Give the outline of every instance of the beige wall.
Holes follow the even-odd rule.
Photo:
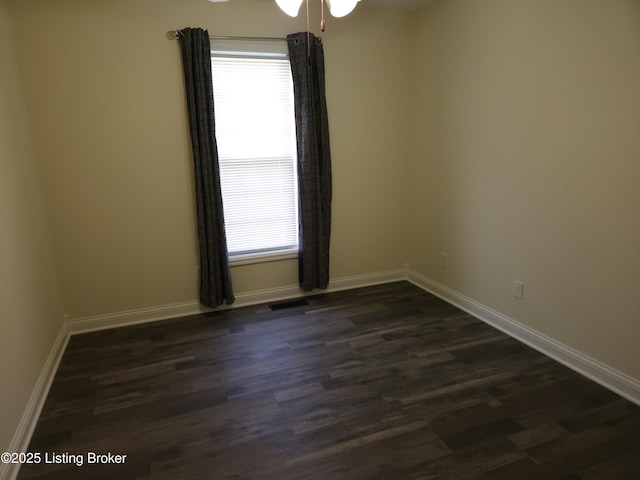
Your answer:
[[[0,451],[8,448],[48,355],[62,324],[62,312],[54,257],[33,145],[33,141],[19,76],[11,16],[6,1],[0,0],[0,379]]]
[[[178,44],[165,36],[169,29],[200,25],[214,35],[281,36],[306,29],[302,15],[295,20],[282,14],[274,2],[241,0],[216,5],[203,0],[56,0],[22,0],[13,2],[20,57],[39,149],[61,273],[65,310],[70,319],[188,301],[197,299],[197,255],[190,151]],[[409,67],[408,44],[410,15],[358,8],[350,17],[329,20],[324,34],[334,179],[334,211],[331,256],[332,279],[399,268],[405,260],[406,226],[405,168],[408,154],[408,91],[396,87]],[[290,261],[233,268],[232,273],[236,294],[297,284],[297,262]]]
[[[345,19],[330,19],[324,36],[327,55],[327,84],[334,172],[333,279],[399,268],[408,257],[413,269],[639,380],[636,343],[640,308],[634,301],[640,268],[640,188],[640,135],[640,4],[634,0],[438,0],[419,15],[375,11],[361,6]],[[178,45],[165,37],[169,29],[199,25],[218,35],[279,36],[306,29],[302,19],[286,18],[271,1],[238,0],[215,5],[203,0],[10,0],[11,16],[4,0],[0,0],[0,166],[0,260],[3,390],[13,392],[3,402],[14,415],[0,417],[0,441],[8,442],[61,323],[54,260],[59,262],[64,309],[71,319],[194,300],[197,296],[196,249],[191,164]],[[233,268],[233,277],[237,294],[296,284],[295,260]],[[512,280],[525,281],[524,301],[511,297]],[[49,239],[41,190],[51,219],[55,256]],[[439,254],[447,251],[451,267],[439,269]],[[9,370],[16,358],[21,359],[20,370]],[[40,189],[36,153],[44,182]],[[35,133],[35,152],[29,122]]]
[[[634,0],[440,0],[420,14],[416,31],[417,101],[414,160],[409,177],[412,181],[410,263],[415,270],[448,286],[634,378],[640,379],[638,344],[640,336],[640,273],[640,3]],[[524,301],[510,295],[513,279],[525,282]],[[440,251],[449,253],[450,269],[439,269]]]

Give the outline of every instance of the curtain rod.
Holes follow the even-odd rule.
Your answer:
[[[233,36],[209,36],[210,40],[249,40],[272,41],[286,41],[288,38],[274,37],[255,37]],[[167,35],[171,40],[177,40],[181,34],[180,30],[170,30]]]

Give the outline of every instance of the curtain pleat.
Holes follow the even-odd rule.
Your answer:
[[[309,32],[301,32],[287,36],[294,88],[298,166],[299,204],[299,282],[304,292],[317,288],[327,288],[329,281],[329,249],[330,241],[332,188],[328,120],[325,93],[324,55],[322,41]]]
[[[193,153],[200,266],[200,304],[209,307],[214,307],[226,302],[231,304],[234,300],[230,272],[226,240],[215,130],[210,44],[208,31],[198,28],[187,28],[180,31],[179,37],[184,73],[190,133]]]

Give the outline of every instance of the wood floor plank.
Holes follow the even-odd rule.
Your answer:
[[[58,464],[23,465],[18,478],[35,480],[80,479],[162,480],[166,479],[329,480],[637,480],[640,476],[640,408],[407,282],[389,284],[307,297],[307,302],[273,311],[265,304],[74,336],[70,339],[28,449],[40,453],[64,452],[85,456],[90,452],[127,454],[125,464],[82,465]]]

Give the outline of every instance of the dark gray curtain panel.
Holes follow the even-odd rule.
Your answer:
[[[215,307],[225,302],[233,304],[234,298],[230,273],[226,240],[215,130],[210,44],[208,31],[198,28],[187,28],[180,31],[179,39],[181,50],[186,92],[188,114],[194,164],[200,267],[200,304],[209,307]]]
[[[325,91],[324,55],[322,41],[309,32],[302,32],[287,36],[294,88],[298,163],[299,209],[299,283],[305,292],[317,288],[327,288],[329,281],[329,252],[331,221],[331,207],[332,191],[330,146]]]

